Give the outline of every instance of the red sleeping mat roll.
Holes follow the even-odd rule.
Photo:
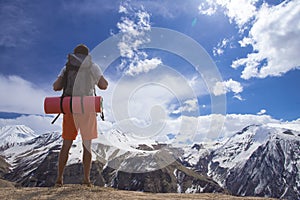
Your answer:
[[[102,112],[102,97],[98,96],[84,96],[82,97],[78,96],[72,97],[66,96],[68,97],[46,97],[44,101],[44,110],[46,114],[65,113],[79,113],[98,112]]]

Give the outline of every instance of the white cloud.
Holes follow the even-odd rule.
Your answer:
[[[196,111],[198,108],[198,100],[196,99],[189,99],[184,102],[184,106],[182,107],[181,108],[182,111],[193,112],[191,111]]]
[[[108,80],[109,84],[108,90],[102,92],[97,91],[98,94],[104,97],[104,110],[106,120],[118,124],[120,129],[125,132],[130,130],[139,134],[147,135],[152,134],[160,128],[163,128],[162,134],[173,133],[169,131],[179,129],[180,125],[180,120],[175,126],[175,121],[169,116],[172,112],[176,111],[184,112],[183,115],[195,115],[199,108],[197,97],[200,95],[207,94],[204,83],[200,84],[202,79],[200,77],[196,76],[190,79],[186,79],[175,70],[167,67],[159,67],[145,74],[141,74],[138,76],[123,76],[117,81]],[[188,131],[188,127],[194,127],[193,122],[189,126],[186,121],[184,131]],[[160,139],[166,139],[165,135],[161,135]]]
[[[163,109],[166,114],[170,114],[174,110],[178,109],[179,105],[185,105],[185,101],[191,105],[193,103],[186,100],[197,99],[198,96],[207,95],[208,93],[205,85],[200,77],[196,76],[190,79],[186,78],[171,67],[163,66],[152,70],[147,73],[142,73],[138,76],[123,76],[116,80],[112,80],[106,77],[109,83],[108,89],[104,91],[97,89],[96,93],[104,98],[104,109],[105,119],[109,121],[114,121],[123,120],[127,118],[135,118],[147,121],[151,121],[150,115],[153,108],[159,106]],[[172,103],[175,107],[171,107]]]
[[[131,59],[138,53],[138,48],[143,44],[149,41],[145,35],[145,31],[150,30],[148,26],[145,27],[141,26],[134,21],[126,17],[124,17],[117,25],[120,31],[123,35],[121,40],[118,45],[120,52],[121,56],[126,58]]]
[[[247,55],[247,57],[236,60],[232,63],[232,67],[236,68],[240,66],[245,66],[241,76],[242,78],[247,79],[254,77],[264,78],[268,76],[279,76],[293,69],[299,69],[300,63],[300,58],[298,54],[300,50],[300,42],[299,38],[300,32],[300,20],[299,22],[300,14],[300,3],[297,1],[287,1],[276,6],[269,6],[264,3],[256,15],[256,19],[249,32],[249,36],[246,37],[240,42],[241,46],[252,45],[254,52]]]
[[[224,49],[223,49],[219,47],[214,47],[213,52],[214,56],[221,55],[224,53]]]
[[[188,99],[193,99],[197,98],[197,94],[194,93],[194,89],[184,77],[174,70],[165,67],[161,67],[151,71],[146,74],[142,74],[133,77],[123,76],[118,82],[110,84],[108,91],[103,92],[112,96],[105,97],[105,99],[113,99],[108,109],[115,113],[113,114],[117,120],[123,120],[129,117],[134,118],[143,119],[149,121],[151,109],[156,106],[160,106],[164,111],[167,114],[171,113],[174,109],[174,108],[170,110],[170,105],[173,104],[180,105],[178,104],[184,105],[184,102]],[[191,102],[187,101],[186,103],[192,104]]]
[[[268,76],[280,76],[291,70],[300,68],[300,58],[298,55],[300,48],[300,42],[299,38],[300,32],[300,11],[300,5],[299,1],[292,1],[286,0],[277,5],[269,5],[266,3],[259,5],[257,0],[247,0],[237,1],[231,0],[227,1],[221,0],[211,1],[206,1],[199,6],[201,12],[199,13],[209,15],[216,12],[216,8],[224,12],[231,23],[235,23],[239,29],[240,33],[244,33],[247,29],[249,34],[239,41],[241,47],[245,47],[249,45],[253,47],[253,52],[248,54],[245,58],[240,58],[232,62],[232,67],[237,68],[243,66],[244,68],[240,77],[244,79],[249,79],[253,77],[264,78]],[[222,54],[224,49],[216,47],[214,50],[214,55]],[[205,11],[210,9],[212,12]],[[202,5],[206,5],[205,9]]]
[[[217,96],[220,95],[225,94],[229,92],[233,92],[235,95],[235,97],[241,100],[241,96],[238,94],[240,93],[244,90],[243,89],[242,85],[238,82],[231,79],[227,80],[229,81],[217,82],[215,86],[214,85],[213,94]]]
[[[36,85],[35,85],[30,82],[25,80],[18,76],[6,76],[0,75],[0,92],[1,94],[0,111],[5,112],[12,112],[32,114],[44,114],[43,106],[44,98],[50,95],[54,92],[48,92],[43,90]]]
[[[122,5],[120,5],[119,8],[119,13],[125,13],[126,14],[128,12],[126,8],[127,7],[125,7]]]
[[[215,86],[214,87],[213,91],[214,95],[219,96],[217,95],[226,94],[228,91],[225,85],[224,86],[224,82],[217,82]]]
[[[262,115],[266,113],[267,111],[265,109],[261,109],[257,114],[258,115]]]
[[[215,2],[209,1],[204,1],[206,2],[202,2],[198,7],[199,13],[203,15],[207,15],[210,16],[216,13],[217,9],[217,4]]]
[[[127,71],[125,73],[126,75],[130,75],[133,76],[137,75],[141,73],[146,73],[156,68],[163,63],[162,62],[159,58],[152,58],[150,59],[139,60],[135,63],[131,62],[129,66]]]
[[[185,101],[184,101],[182,106],[171,112],[174,114],[179,114],[185,112],[193,112],[198,110],[199,109],[198,100],[196,99],[189,99]]]
[[[148,54],[138,48],[142,45],[150,41],[150,40],[146,35],[147,31],[151,31],[150,18],[150,14],[142,9],[144,8],[137,9],[131,5],[125,3],[119,6],[119,13],[126,15],[122,17],[121,20],[117,25],[121,33],[123,33],[121,40],[118,44],[118,47],[120,51],[120,55],[123,57],[122,62],[119,68],[121,70],[125,69],[124,75],[135,76],[142,73],[146,73],[158,67],[163,62],[158,58],[148,58]]]
[[[188,85],[192,88],[194,92],[198,97],[201,96],[207,95],[209,94],[208,87],[205,82],[205,81],[202,77],[197,75],[193,75],[190,79],[189,76],[186,81]]]
[[[256,13],[256,8],[255,4],[259,1],[257,0],[238,0],[240,1],[233,0],[227,1],[221,0],[217,0],[218,4],[227,9],[226,10],[225,12],[231,21],[233,21],[241,28],[248,22],[251,20]]]
[[[234,94],[233,98],[235,98],[241,101],[242,101],[246,100],[239,94]]]
[[[244,29],[246,24],[255,16],[256,12],[256,8],[255,4],[259,1],[257,0],[238,0],[240,1],[232,0],[217,0],[213,1],[207,0],[206,1],[201,3],[198,8],[200,13],[200,14],[207,15],[211,15],[215,13],[216,13],[217,9],[223,9],[224,14],[228,17],[231,23],[233,22],[237,24],[239,28]]]
[[[253,42],[251,38],[245,37],[240,41],[239,42],[239,43],[241,47],[245,47],[249,45],[251,45],[252,41]]]
[[[227,47],[228,47],[230,40],[226,38],[225,37],[222,41],[217,44],[217,47],[214,47],[213,50],[213,54],[214,56],[221,55],[224,53],[224,49]]]

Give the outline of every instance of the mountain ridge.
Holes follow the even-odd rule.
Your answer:
[[[293,199],[300,198],[300,179],[299,175],[300,165],[300,132],[297,125],[293,125],[291,130],[287,124],[254,124],[245,127],[226,140],[207,143],[194,144],[180,149],[166,145],[150,144],[154,141],[149,141],[144,144],[131,144],[135,140],[130,140],[126,134],[115,131],[113,137],[120,142],[119,146],[124,148],[122,149],[112,146],[105,140],[103,144],[96,142],[93,147],[92,179],[96,185],[113,187],[118,189],[160,193],[165,192],[192,193],[215,192],[229,193],[240,196],[266,196],[278,198]],[[59,132],[51,132],[1,150],[0,154],[5,157],[4,161],[9,162],[5,166],[9,166],[9,172],[3,170],[3,178],[16,182],[22,186],[39,186],[48,187],[54,184],[56,173],[57,159],[62,140]],[[79,184],[82,176],[82,170],[80,154],[82,146],[80,140],[75,140],[72,146],[68,163],[65,172],[66,176],[65,183],[75,183]],[[164,166],[165,161],[153,171],[151,167],[156,166],[146,161],[159,157],[170,159],[163,154],[169,155],[173,153],[177,159]],[[140,168],[146,169],[147,165],[150,165],[149,171],[133,173]],[[126,145],[130,147],[131,152],[125,150]],[[126,141],[130,143],[121,144]],[[121,134],[119,139],[117,134]]]
[[[227,189],[236,195],[243,196],[269,196],[278,198],[293,199],[300,199],[300,178],[299,174],[300,166],[300,142],[299,131],[289,129],[283,127],[266,124],[264,125],[251,125],[246,127],[232,136],[220,147],[213,149],[204,157],[200,158],[197,164],[187,163],[193,169],[211,177],[223,187]]]
[[[37,137],[37,136],[32,129],[24,125],[9,125],[1,127],[0,128],[0,147],[4,147],[5,146],[7,147],[13,145],[17,143],[21,143],[34,138]]]
[[[193,191],[220,192],[225,191],[218,184],[211,179],[184,167],[174,159],[172,163],[161,162],[162,165],[155,166],[156,170],[151,169],[151,164],[147,161],[155,161],[160,155],[158,150],[150,151],[140,150],[141,146],[137,145],[135,150],[131,153],[123,150],[123,152],[116,147],[98,143],[93,143],[93,159],[91,173],[91,178],[94,184],[101,186],[105,185],[120,189],[145,191],[150,192],[177,192],[179,186],[183,192],[194,187]],[[44,134],[22,143],[19,143],[9,148],[2,151],[1,154],[6,157],[6,161],[10,164],[10,171],[3,176],[6,179],[17,183],[23,186],[36,187],[49,187],[55,183],[58,156],[60,147],[62,140],[59,132],[53,132]],[[70,151],[69,159],[65,171],[64,183],[76,183],[80,184],[83,173],[81,161],[82,145],[80,139],[74,141]],[[183,177],[180,183],[178,183],[178,172]],[[128,141],[121,132],[121,141]],[[144,171],[144,167],[148,167],[149,171]],[[124,170],[132,168],[130,172]],[[134,170],[142,169],[142,171],[136,171]],[[163,153],[170,153],[165,151]],[[131,144],[130,148],[133,148]]]

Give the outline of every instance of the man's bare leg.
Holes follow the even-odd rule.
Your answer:
[[[83,183],[89,185],[90,183],[90,173],[92,161],[91,146],[91,140],[83,140],[83,162],[84,178]]]
[[[60,152],[59,157],[58,170],[58,174],[56,184],[58,184],[62,185],[63,183],[63,175],[64,171],[68,158],[69,151],[71,146],[73,142],[73,140],[63,140],[63,144],[61,149]]]

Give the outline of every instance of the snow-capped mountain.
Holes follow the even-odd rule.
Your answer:
[[[201,175],[185,167],[176,161],[176,155],[180,153],[180,149],[173,148],[166,144],[159,144],[155,141],[150,139],[137,138],[133,137],[129,134],[125,134],[117,130],[112,130],[109,136],[106,137],[107,141],[102,138],[100,143],[94,143],[93,148],[93,152],[101,159],[104,164],[102,174],[105,180],[106,185],[120,189],[154,192],[184,192],[188,193],[211,192],[220,192],[224,191],[218,184],[208,177]],[[114,146],[111,145],[113,142]]]
[[[140,138],[135,136],[130,133],[124,133],[116,129],[112,129],[107,133],[105,134],[101,133],[98,138],[99,139],[93,140],[93,143],[99,143],[104,144],[109,146],[113,146],[121,150],[128,151],[137,151],[141,145],[147,146],[149,150],[154,150],[157,143],[154,139],[146,138]]]
[[[91,172],[91,178],[95,185],[116,187],[120,189],[144,191],[155,192],[222,192],[225,190],[211,179],[188,169],[174,160],[174,158],[166,156],[174,152],[167,152],[168,148],[163,144],[158,144],[154,141],[145,139],[142,145],[140,138],[134,138],[129,134],[125,134],[117,130],[112,130],[111,134],[109,138],[100,133],[99,140],[95,140],[92,147],[92,152],[93,160]],[[57,171],[57,164],[59,151],[62,141],[60,133],[56,132],[50,132],[2,150],[1,149],[0,154],[10,166],[10,171],[3,176],[4,179],[16,182],[23,186],[52,186],[55,182]],[[74,141],[70,151],[69,158],[65,171],[64,180],[65,183],[81,183],[83,175],[82,164],[82,146],[80,137]],[[171,159],[172,162],[166,162],[165,158]],[[112,141],[116,146],[110,145]],[[163,151],[159,150],[163,147]]]
[[[32,174],[36,174],[41,177],[37,172],[39,171],[44,162],[56,152],[58,151],[60,141],[60,134],[56,133],[46,133],[25,142],[17,144],[13,146],[2,151],[1,154],[3,156],[10,166],[10,172],[3,177],[6,179],[12,181],[25,186],[29,186],[33,184],[36,177]],[[43,169],[43,175],[49,175],[48,173],[56,166],[49,164],[49,169]],[[50,175],[48,179],[51,179]]]
[[[225,141],[223,145],[216,148],[212,148],[210,152],[206,152],[192,153],[188,156],[183,158],[183,163],[197,171],[204,173],[211,177],[221,185],[235,195],[250,196],[266,196],[278,198],[293,199],[300,199],[300,138],[299,125],[295,124],[291,125],[283,124],[279,124],[251,125],[246,127]],[[200,158],[197,162],[193,159],[195,154]],[[190,152],[196,151],[186,149],[186,155]]]
[[[184,192],[188,193],[199,192],[220,192],[227,191],[235,195],[248,196],[264,196],[288,199],[300,199],[300,122],[291,124],[285,123],[269,123],[261,125],[249,125],[225,140],[190,145],[181,149],[173,147],[169,144],[158,144],[155,140],[132,137],[129,133],[123,133],[117,130],[112,130],[108,133],[100,133],[98,139],[93,142],[92,150],[93,161],[91,175],[95,185],[104,185],[121,189],[155,192]],[[62,141],[60,132],[50,132],[36,137],[32,130],[24,126],[12,126],[1,129],[1,140],[12,141],[11,137],[22,133],[27,136],[24,142],[18,142],[13,145],[0,149],[0,155],[10,168],[10,172],[3,171],[3,178],[16,182],[23,186],[52,186],[56,180],[57,163],[59,151]],[[80,183],[83,175],[82,168],[82,146],[80,136],[73,143],[70,151],[69,158],[65,172],[65,183]]]
[[[59,152],[62,142],[61,133],[55,132],[48,132],[25,142],[16,144],[15,145],[0,151],[0,156],[4,158],[10,169],[3,177],[4,179],[15,182],[22,186],[53,186],[56,179]],[[82,177],[82,167],[81,163],[82,159],[82,149],[83,149],[80,139],[74,141],[70,151],[67,166],[65,170],[65,182],[77,183],[81,183]],[[98,172],[102,170],[102,164],[98,162],[97,163],[93,162],[92,170],[93,170],[92,176],[96,177],[98,185],[104,185],[102,175]],[[93,153],[93,160],[95,160],[95,156]]]
[[[28,127],[23,125],[8,125],[6,126],[0,127],[0,147],[8,146],[11,145],[24,142],[34,138],[38,136],[36,135],[35,135],[34,131]]]

